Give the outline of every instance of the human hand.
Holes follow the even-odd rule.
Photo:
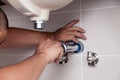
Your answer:
[[[79,42],[78,39],[79,38],[85,40],[87,39],[84,34],[85,32],[85,30],[79,27],[73,26],[79,22],[79,20],[74,20],[70,22],[68,24],[62,28],[59,29],[53,33],[54,36],[54,40],[62,41],[66,41],[71,40],[75,42]]]
[[[40,43],[40,46],[39,44],[36,50],[36,54],[44,55],[45,58],[47,58],[48,62],[49,63],[53,62],[59,59],[63,54],[63,48],[61,46],[61,42],[55,41],[48,39]]]

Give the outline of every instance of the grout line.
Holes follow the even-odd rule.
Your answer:
[[[82,3],[81,2],[83,1],[80,1],[80,10],[74,10],[68,11],[56,12],[51,12],[51,14],[56,14],[67,13],[78,12],[87,11],[94,10],[107,9],[116,8],[120,8],[120,6],[116,6],[106,7],[96,8],[86,9],[82,9]]]
[[[82,20],[83,22],[82,10],[82,0],[80,0],[80,25],[83,29],[83,23]],[[83,74],[83,54],[81,54],[81,80],[85,79],[82,77],[84,77]]]
[[[98,54],[99,56],[104,57],[120,57],[120,55],[115,55],[117,54],[114,55],[110,55],[112,54],[108,55],[110,54],[106,55],[102,55]],[[80,55],[77,54],[75,55],[71,55],[73,56],[77,57],[75,56],[79,56],[83,55],[81,56],[86,56],[88,54],[84,54],[84,53]]]
[[[95,8],[88,9],[84,9],[81,11],[85,11],[98,10],[107,9],[116,8],[120,8],[120,6],[110,6],[112,7],[107,7]]]
[[[81,80],[83,80],[83,55],[81,55]]]
[[[98,56],[105,57],[120,57],[120,55],[100,55]]]
[[[81,11],[79,10],[70,10],[72,11],[68,11],[56,12],[52,12],[49,14],[57,14],[68,13],[79,12]]]

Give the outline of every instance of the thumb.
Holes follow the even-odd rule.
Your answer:
[[[72,27],[80,21],[78,20],[74,20],[70,22],[66,25],[65,24],[65,28],[69,28]]]

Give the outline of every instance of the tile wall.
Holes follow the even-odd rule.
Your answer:
[[[96,52],[99,56],[99,63],[95,66],[97,67],[91,67],[87,66],[86,57],[86,53],[84,54],[83,61],[83,80],[118,80],[120,79],[119,75],[120,75],[119,65],[120,67],[120,41],[119,43],[120,39],[119,35],[120,33],[120,13],[120,0],[82,0],[82,25],[86,31],[86,35],[87,35],[88,39],[85,43],[84,42],[85,46],[86,51],[91,51]]]

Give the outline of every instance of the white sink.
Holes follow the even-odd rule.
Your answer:
[[[43,9],[54,10],[61,8],[65,6],[74,0],[30,0],[32,3],[39,7]]]
[[[48,20],[49,18],[49,12],[63,7],[67,5],[73,1],[74,0],[8,0],[9,3],[20,12],[24,15],[28,16],[32,22],[33,21],[36,22],[38,27],[42,27],[39,25],[44,25],[42,23]]]
[[[49,17],[49,12],[63,7],[67,5],[74,0],[8,0],[8,1],[12,6],[25,15],[29,16],[31,20],[32,21],[36,20],[40,20],[47,21]]]

